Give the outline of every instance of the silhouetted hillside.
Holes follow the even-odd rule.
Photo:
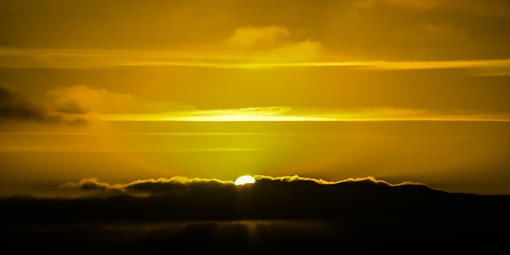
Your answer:
[[[403,247],[426,245],[423,249],[448,245],[453,249],[469,245],[497,247],[507,241],[509,230],[510,196],[484,196],[443,192],[418,184],[391,185],[385,182],[368,179],[328,183],[301,178],[291,180],[262,178],[254,184],[241,186],[215,181],[173,182],[154,181],[131,184],[113,191],[107,186],[84,181],[72,187],[80,190],[95,191],[100,190],[101,196],[96,192],[93,197],[61,199],[11,198],[1,200],[4,231],[3,238],[10,248],[22,247],[26,240],[52,252],[57,247],[71,247],[88,244],[99,249],[136,249],[148,246],[166,251],[176,247],[183,248],[188,245],[194,248],[240,246],[255,246],[263,250],[276,248],[289,249],[300,243],[304,248],[339,246],[350,249],[369,242],[366,248],[375,249],[375,244],[397,242]],[[245,236],[251,231],[257,233],[256,237]],[[135,195],[134,191],[143,192],[144,196]],[[260,240],[254,244],[250,238]]]

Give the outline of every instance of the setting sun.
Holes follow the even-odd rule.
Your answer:
[[[238,178],[235,182],[235,185],[242,185],[246,184],[253,183],[255,182],[255,178],[251,176],[245,175],[247,176],[242,176]]]
[[[312,254],[340,251],[348,253],[363,251],[382,253],[409,251],[461,253],[477,250],[489,255],[507,249],[510,221],[510,0],[109,0],[0,0],[0,207],[2,212],[0,245],[2,254],[66,254],[70,251],[164,254],[181,250],[201,254],[220,252]]]

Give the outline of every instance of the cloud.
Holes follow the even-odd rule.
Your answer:
[[[102,182],[95,178],[86,178],[79,181],[66,183],[60,186],[63,190],[74,191],[80,191],[94,193],[116,194],[121,193],[137,195],[147,195],[170,194],[180,194],[184,192],[189,191],[195,187],[200,186],[220,187],[225,185],[232,186],[235,182],[215,179],[197,178],[190,178],[179,176],[169,178],[147,179],[138,180],[125,184],[111,184],[104,182]]]
[[[95,178],[86,178],[76,182],[69,182],[60,186],[61,189],[74,192],[83,192],[84,195],[91,194],[96,195],[100,194],[105,195],[123,194],[148,196],[153,195],[181,195],[198,191],[203,192],[204,190],[219,191],[223,189],[231,190],[234,186],[234,182],[226,180],[199,178],[192,178],[177,176],[178,177],[151,179],[143,179],[124,184],[111,184],[102,182]],[[255,185],[283,185],[287,184],[314,185],[318,188],[325,185],[330,186],[351,184],[358,185],[356,184],[371,185],[385,187],[416,186],[424,186],[423,184],[411,182],[407,182],[396,184],[392,184],[382,180],[378,180],[373,177],[353,178],[337,181],[328,181],[321,179],[297,176],[298,175],[291,176],[275,177],[260,175],[254,175],[257,181]]]
[[[319,60],[322,44],[318,41],[302,35],[305,33],[289,31],[286,27],[273,25],[273,26],[258,27],[250,26],[237,28],[232,35],[212,44],[212,50],[206,51],[193,51],[121,50],[73,49],[30,49],[0,48],[0,67],[21,68],[61,68],[82,69],[127,66],[185,66],[209,68],[251,68],[250,65],[258,63],[276,63],[299,62]]]
[[[110,185],[110,184],[98,181],[96,178],[85,178],[75,183],[72,182],[66,183],[60,186],[61,188],[66,189],[71,189],[69,190],[77,189],[85,191],[98,191],[96,190],[103,191],[118,191],[122,190],[116,185]]]
[[[275,177],[260,175],[255,175],[256,180],[280,182],[286,183],[293,182],[310,182],[322,185],[332,185],[346,183],[364,183],[375,184],[375,185],[379,184],[385,186],[389,186],[396,187],[394,186],[413,185],[425,185],[420,183],[414,182],[410,182],[408,181],[396,184],[392,184],[383,180],[379,180],[371,176],[364,177],[358,178],[350,178],[338,181],[329,181],[321,179],[306,177],[302,177],[297,175],[289,176]]]
[[[134,100],[132,96],[128,94],[120,94],[111,92],[105,89],[95,89],[82,85],[74,85],[74,86],[58,88],[48,92],[48,96],[53,100],[58,109],[68,112],[86,113],[92,111],[104,111],[108,112],[116,110],[122,105],[131,104]]]
[[[237,50],[246,51],[252,59],[253,62],[273,62],[277,61],[282,62],[308,61],[318,59],[322,45],[319,41],[313,40],[308,38],[304,39],[300,38],[294,33],[290,32],[287,28],[275,25],[264,27],[242,27],[235,30],[234,34],[225,40],[225,48],[229,50]]]
[[[478,0],[359,0],[353,2],[353,6],[357,8],[371,8],[377,6],[387,6],[409,8],[427,11],[438,9],[442,9],[466,12],[467,13],[472,13],[482,15],[506,15],[510,13],[510,3],[505,0],[486,0],[482,1]]]
[[[50,117],[48,117],[44,108],[44,107],[28,100],[4,88],[0,88],[0,118],[5,119],[28,120],[32,120],[43,121]]]
[[[272,177],[268,176],[256,176],[257,182],[237,187],[230,181],[180,177],[140,180],[125,184],[110,184],[91,179],[65,184],[62,188],[85,194],[74,198],[0,198],[3,216],[9,221],[3,235],[9,239],[8,244],[17,251],[27,242],[41,244],[35,247],[54,251],[59,246],[69,243],[100,250],[105,245],[117,251],[121,249],[132,252],[135,247],[144,253],[155,251],[173,252],[176,247],[189,250],[193,247],[227,249],[249,251],[253,249],[274,251],[275,246],[285,251],[309,249],[313,252],[322,247],[329,251],[339,247],[345,250],[359,251],[359,247],[371,247],[380,253],[381,243],[394,243],[397,239],[400,250],[405,243],[411,250],[417,245],[445,250],[443,246],[447,241],[465,248],[466,240],[478,243],[488,236],[499,245],[504,244],[509,223],[508,218],[510,196],[482,196],[438,191],[421,184],[407,183],[393,185],[371,177],[332,181],[295,176]],[[487,241],[481,247],[491,247]],[[69,249],[64,246],[63,251],[68,253]]]
[[[54,123],[63,122],[76,124],[85,121],[82,118],[74,116],[69,116],[69,115],[54,109],[53,105],[47,103],[42,101],[32,100],[21,95],[13,92],[5,88],[0,87],[0,120],[9,121],[28,121],[37,122]]]
[[[362,108],[337,109],[325,108],[310,108],[283,106],[272,106],[270,107],[257,107],[222,109],[197,109],[182,111],[177,110],[170,112],[164,112],[152,114],[102,114],[97,117],[103,120],[142,121],[510,121],[510,117],[508,114],[495,112],[466,112],[446,111],[440,112],[421,109],[386,107]]]
[[[194,109],[192,106],[186,105],[171,101],[167,101],[147,100],[128,93],[121,93],[112,91],[102,88],[94,88],[84,85],[74,85],[72,86],[61,87],[48,91],[46,95],[48,102],[50,102],[58,112],[62,113],[81,114],[90,119],[97,119],[99,115],[112,115],[121,116],[125,114],[141,114],[177,111]]]
[[[418,59],[398,61],[375,59],[371,60],[364,57],[362,61],[332,53],[308,32],[290,30],[285,26],[273,25],[269,26],[245,26],[236,28],[231,35],[212,43],[208,49],[192,50],[141,50],[59,49],[0,48],[0,67],[15,68],[27,68],[88,69],[118,67],[183,67],[225,69],[256,69],[336,67],[341,68],[359,68],[367,71],[374,70],[418,70],[441,69],[465,69],[476,75],[490,73],[506,74],[510,68],[510,58],[468,59],[447,59],[422,61]],[[442,43],[447,42],[466,42],[469,32],[455,23],[426,23],[414,26],[409,34],[400,38],[410,42]],[[484,10],[472,1],[462,4],[453,4],[453,1],[432,1],[368,0],[356,2],[357,8],[367,8],[380,5],[400,6],[427,10],[447,6],[469,6],[473,9]],[[131,107],[137,110],[139,105],[128,95],[116,93],[115,95],[105,91],[86,91],[82,89],[82,92],[91,94],[97,99],[108,97],[112,102],[102,100],[101,107],[114,111],[114,104],[119,101],[135,106]],[[79,110],[78,105],[69,105],[63,104],[60,109],[71,111]],[[76,99],[79,88],[75,88],[74,99]],[[497,1],[488,6],[498,6]],[[504,7],[498,8],[493,9],[504,10]]]
[[[18,49],[6,49],[0,50],[0,67],[15,68],[65,68],[80,69],[114,67],[139,67],[148,66],[209,68],[216,69],[257,69],[334,67],[343,68],[360,68],[366,70],[419,70],[442,69],[466,69],[475,74],[480,73],[489,73],[495,70],[500,73],[510,71],[510,59],[503,58],[499,59],[470,59],[426,61],[415,60],[411,61],[397,61],[375,60],[360,61],[356,60],[347,60],[322,53],[321,42],[307,39],[303,41],[284,43],[274,47],[262,47],[257,50],[234,52],[230,51],[226,48],[216,50],[195,52],[191,51],[129,51],[107,50],[52,50]],[[418,29],[426,30],[428,34],[447,33],[449,26],[426,25]],[[20,56],[22,60],[15,62],[5,57],[11,55]],[[421,36],[413,36],[411,40],[422,40]],[[121,100],[130,100],[128,96]],[[123,97],[118,97],[119,101]]]
[[[146,100],[132,95],[128,93],[121,93],[115,92],[105,89],[98,89],[83,85],[71,85],[73,86],[58,87],[47,92],[42,98],[32,99],[4,88],[0,87],[0,119],[15,121],[22,121],[80,123],[90,120],[94,120],[98,119],[98,115],[105,114],[121,115],[126,113],[135,114],[141,114],[189,110],[194,108],[193,107],[170,101],[164,101]]]
[[[245,27],[237,28],[231,36],[225,40],[226,46],[234,50],[255,50],[272,49],[283,46],[288,43],[289,38],[291,35],[290,31],[287,28],[279,26],[269,26],[265,27]]]
[[[130,94],[117,93],[104,89],[97,89],[82,85],[72,85],[74,86],[62,87],[52,90],[47,93],[48,97],[53,101],[59,111],[81,113],[96,112],[109,113],[126,111],[132,111],[140,108],[136,107],[140,104],[139,100]]]
[[[125,93],[114,92],[106,89],[97,89],[82,85],[72,85],[74,86],[61,87],[48,91],[43,100],[32,100],[0,87],[0,120],[50,122],[81,123],[87,121],[510,121],[510,116],[504,113],[496,112],[442,111],[433,111],[422,109],[386,107],[362,108],[314,108],[283,106],[253,107],[224,109],[201,109],[171,101],[162,101],[148,100]],[[458,63],[438,64],[433,66],[447,68]],[[410,68],[416,68],[423,67],[423,63],[415,63]],[[479,63],[473,63],[466,66],[479,66]],[[392,70],[395,66],[385,66]],[[378,68],[374,66],[368,68]]]
[[[407,219],[416,216],[421,222],[424,218],[428,219],[458,217],[459,213],[471,212],[474,208],[483,208],[493,212],[504,208],[510,196],[480,196],[465,194],[449,193],[434,189],[422,184],[409,182],[393,184],[370,177],[332,181],[296,176],[273,177],[265,176],[256,176],[256,183],[237,186],[231,181],[212,179],[177,177],[154,179],[144,179],[122,184],[111,184],[93,179],[89,179],[63,184],[58,198],[0,199],[0,203],[6,204],[7,214],[15,218],[23,217],[25,205],[30,208],[30,220],[59,221],[71,220],[76,221],[125,221],[208,220],[259,219],[301,219],[362,221],[367,219],[387,221]],[[503,216],[505,211],[499,211]]]
[[[4,88],[0,87],[0,119],[15,121],[22,121],[79,123],[94,119],[96,114],[101,113],[114,113],[119,114],[127,112],[131,113],[167,111],[178,109],[187,109],[185,106],[171,102],[161,102],[144,100],[135,97],[130,94],[117,93],[104,89],[96,89],[83,85],[72,85],[74,86],[61,87],[48,91],[43,98],[32,99]]]

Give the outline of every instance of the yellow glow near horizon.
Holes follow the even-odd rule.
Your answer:
[[[255,183],[255,178],[251,176],[247,175],[239,177],[235,182],[235,185],[242,185],[246,184]]]
[[[456,114],[452,114],[445,112],[439,112],[425,111],[420,109],[390,108],[369,108],[353,110],[329,109],[301,109],[282,106],[274,106],[270,107],[257,107],[225,109],[199,110],[150,114],[104,114],[96,115],[98,120],[113,121],[177,121],[206,122],[245,122],[249,121],[274,122],[297,121],[301,122],[326,121],[477,121],[506,122],[510,121],[510,116],[507,114],[496,114],[492,113],[482,114],[476,113]]]
[[[198,116],[200,117],[192,116],[189,117],[173,118],[169,120],[190,121],[328,121],[333,120],[328,118],[309,117],[303,116],[267,116],[245,115],[219,115],[215,116]]]
[[[184,121],[332,121],[337,119],[327,116],[322,116],[319,114],[304,114],[298,112],[294,113],[292,108],[283,106],[273,106],[271,107],[252,107],[244,108],[222,109],[200,110],[154,114],[102,114],[99,118],[103,120],[124,121]]]

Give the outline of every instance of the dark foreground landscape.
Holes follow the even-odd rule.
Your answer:
[[[299,251],[373,252],[411,253],[432,252],[437,253],[470,251],[493,252],[506,250],[510,234],[510,196],[484,196],[443,192],[417,184],[392,185],[369,179],[346,181],[333,184],[319,183],[313,180],[299,179],[260,179],[254,184],[241,186],[213,181],[136,183],[117,189],[94,181],[78,183],[73,188],[88,192],[86,197],[69,199],[9,198],[1,200],[2,219],[1,246],[5,254],[26,254],[30,252],[59,254],[90,253],[171,253],[179,251],[191,252],[220,250],[224,253],[282,252]]]

